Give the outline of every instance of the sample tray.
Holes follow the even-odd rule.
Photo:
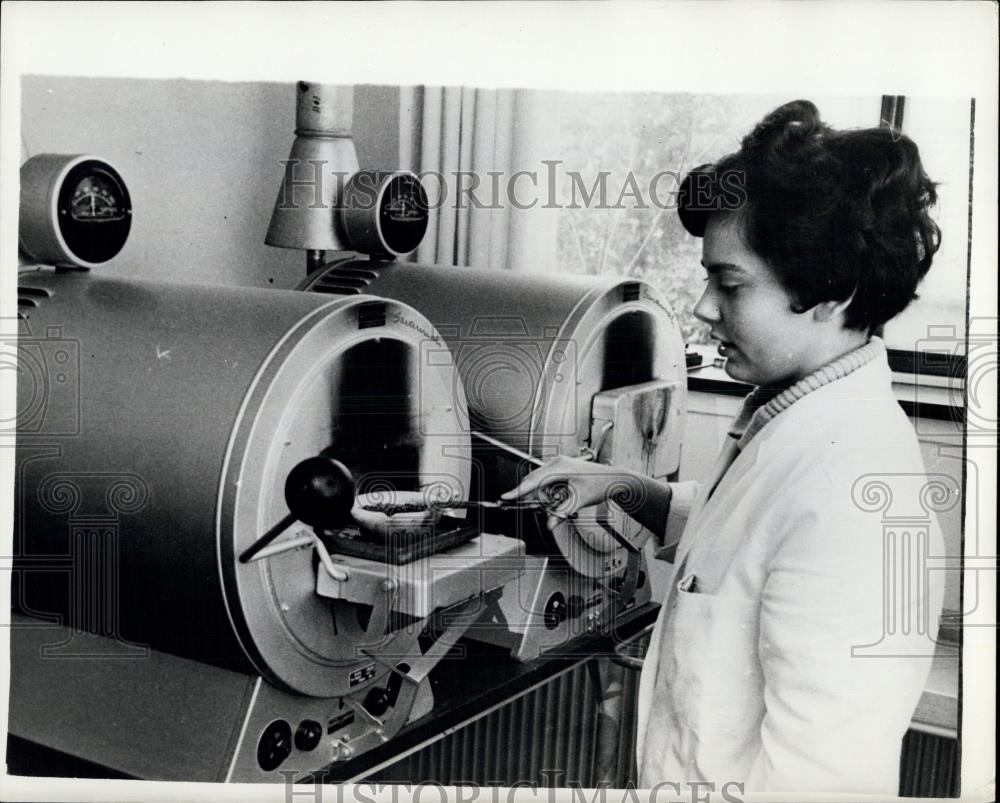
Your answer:
[[[369,533],[354,526],[331,532],[324,533],[320,536],[329,552],[398,565],[406,564],[468,542],[480,533],[478,521],[444,516],[437,523],[404,524],[392,525],[386,535]]]

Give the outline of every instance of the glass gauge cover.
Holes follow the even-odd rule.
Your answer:
[[[415,250],[425,234],[428,223],[428,200],[424,189],[417,176],[406,174],[397,174],[390,178],[387,186],[381,195],[379,213],[379,225],[384,243],[390,253],[404,254]]]
[[[130,230],[132,213],[130,197],[122,177],[108,164],[95,160],[87,160],[76,165],[69,171],[59,190],[56,212],[60,231],[70,251],[83,261],[90,263],[106,262],[117,254],[125,244]]]

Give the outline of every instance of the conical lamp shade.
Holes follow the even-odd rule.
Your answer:
[[[350,136],[337,136],[305,134],[296,137],[288,159],[265,241],[269,245],[295,249],[346,251],[352,249],[339,238],[335,223],[343,189],[348,177],[360,169],[353,140]]]

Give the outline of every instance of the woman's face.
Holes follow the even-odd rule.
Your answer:
[[[712,337],[720,341],[719,353],[726,358],[725,371],[734,379],[757,385],[779,386],[792,383],[816,369],[816,353],[822,346],[812,314],[792,312],[793,299],[768,264],[747,246],[742,237],[742,223],[737,215],[724,214],[711,216],[704,235],[702,263],[707,273],[707,287],[693,311],[697,318],[710,325]]]

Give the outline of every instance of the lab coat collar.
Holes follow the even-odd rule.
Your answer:
[[[723,481],[733,464],[743,453],[753,438],[797,401],[851,375],[866,388],[854,390],[863,396],[869,396],[879,387],[891,388],[886,348],[881,338],[873,337],[868,343],[821,368],[777,394],[756,388],[748,396],[734,421],[708,481],[703,486],[689,513],[686,531],[679,544],[675,558],[675,566],[680,566],[690,550],[693,539],[690,534],[695,531],[705,505]],[[871,365],[871,370],[858,373],[859,369]],[[848,395],[856,395],[849,390]]]

